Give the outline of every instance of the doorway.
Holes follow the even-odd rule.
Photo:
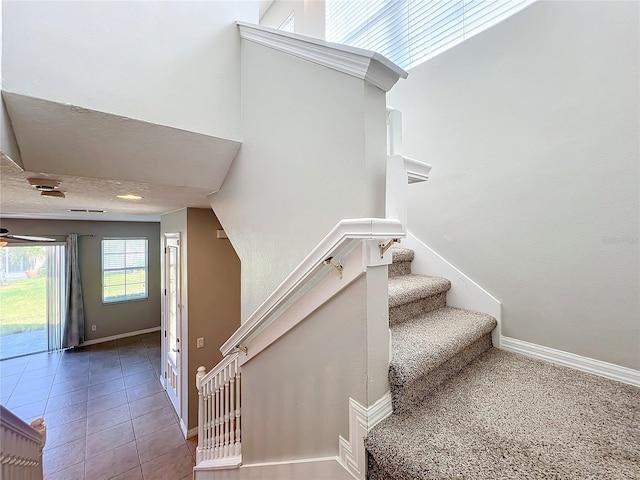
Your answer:
[[[165,388],[177,414],[180,416],[181,400],[181,373],[182,355],[181,336],[182,320],[180,236],[179,234],[165,234],[164,265],[164,277],[165,281],[164,300],[165,323],[164,328],[165,333],[164,366],[165,376],[164,380]]]
[[[14,244],[0,248],[0,360],[39,352],[55,350],[59,347],[55,333],[64,313],[64,245]]]

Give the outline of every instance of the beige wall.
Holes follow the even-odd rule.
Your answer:
[[[244,464],[315,457],[336,456],[338,452],[338,435],[349,438],[348,423],[349,396],[363,405],[367,405],[367,348],[366,344],[367,298],[367,285],[365,277],[361,277],[332,300],[313,313],[292,330],[242,367],[243,460]]]
[[[2,226],[14,234],[53,236],[63,241],[66,234],[70,233],[85,234],[94,234],[96,237],[80,237],[78,241],[79,258],[85,313],[85,340],[92,340],[160,326],[161,319],[160,270],[160,223],[39,220],[8,219],[2,218]],[[146,237],[148,241],[148,299],[108,304],[102,304],[101,240],[105,237]],[[92,325],[96,325],[96,331],[91,330]]]
[[[228,239],[216,239],[217,230],[222,227],[211,209],[186,208],[161,217],[161,233],[180,233],[181,241],[182,283],[181,281],[182,315],[183,320],[181,340],[183,351],[181,374],[182,378],[182,409],[180,416],[189,429],[197,427],[198,395],[194,379],[198,367],[202,365],[208,370],[215,366],[222,358],[219,348],[240,325],[240,262]],[[204,347],[200,349],[196,348],[197,337],[204,337]]]
[[[384,217],[384,183],[386,163],[386,122],[385,93],[361,80],[248,41],[242,41],[243,145],[232,165],[220,191],[210,196],[210,202],[242,261],[242,321],[251,314],[335,225],[342,218]]]
[[[198,395],[194,380],[198,366],[204,365],[208,371],[223,358],[219,348],[240,325],[240,262],[229,240],[216,238],[216,231],[222,227],[211,209],[198,209],[188,208],[187,212],[188,250],[188,319],[187,324],[188,340],[188,378],[189,392],[188,429],[197,426],[198,402]],[[196,349],[196,340],[199,336],[204,338],[204,348]]]
[[[409,230],[494,295],[503,305],[503,335],[636,369],[640,368],[640,263],[639,252],[640,218],[639,85],[640,47],[638,2],[537,2],[506,21],[411,70],[407,80],[396,85],[389,95],[389,103],[404,113],[404,154],[434,164],[430,181],[410,187]]]

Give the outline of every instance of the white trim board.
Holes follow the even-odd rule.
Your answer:
[[[154,327],[121,334],[114,335],[86,341],[78,345],[81,347],[93,345],[110,341],[130,337],[162,330],[160,326],[156,326],[158,327]]]
[[[244,465],[231,469],[219,470],[194,469],[194,479],[199,480],[254,480],[259,478],[264,479],[293,480],[303,479],[326,480],[352,480],[351,475],[341,467],[337,457],[322,457],[259,463]]]
[[[353,399],[349,398],[349,440],[339,435],[339,447],[338,462],[355,478],[361,480],[366,479],[366,456],[364,443],[364,439],[369,431],[377,424],[392,414],[392,401],[390,391],[368,408],[366,408]]]
[[[179,422],[179,426],[182,432],[185,439],[189,438],[188,437],[188,430],[185,423],[184,424],[184,420],[181,418]]]
[[[501,336],[500,349],[517,353],[571,368],[621,382],[635,386],[640,388],[640,371],[598,360],[551,348],[504,336]]]
[[[407,78],[408,73],[397,65],[382,55],[372,51],[341,44],[328,42],[321,39],[279,30],[273,28],[236,21],[242,38],[305,60],[361,79],[385,91],[389,91],[400,78]]]
[[[440,276],[448,279],[451,283],[451,289],[447,294],[447,302],[449,306],[482,312],[493,316],[497,321],[497,326],[492,333],[493,345],[499,348],[501,339],[502,311],[502,306],[501,302],[461,271],[436,252],[421,241],[410,232],[407,232],[406,238],[402,241],[401,246],[414,250],[415,256],[411,266],[412,272],[416,274]]]

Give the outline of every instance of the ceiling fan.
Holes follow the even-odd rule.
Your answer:
[[[9,234],[9,230],[5,228],[0,228],[0,245],[3,246],[10,242],[55,242],[56,239],[48,237],[44,237],[28,235],[15,235]]]

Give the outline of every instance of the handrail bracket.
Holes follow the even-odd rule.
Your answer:
[[[392,239],[390,240],[385,244],[382,242],[379,243],[380,255],[380,259],[384,258],[384,255],[389,248],[395,243],[400,243],[400,239],[395,238],[397,239]]]
[[[234,349],[235,350],[231,353],[236,353],[240,351],[244,352],[246,356],[247,354],[248,356],[248,347],[245,345],[238,344]]]
[[[324,264],[330,266],[336,270],[338,274],[340,279],[342,279],[343,275],[342,276],[343,265],[340,263],[337,264],[333,262],[333,257],[329,257],[323,261]]]

